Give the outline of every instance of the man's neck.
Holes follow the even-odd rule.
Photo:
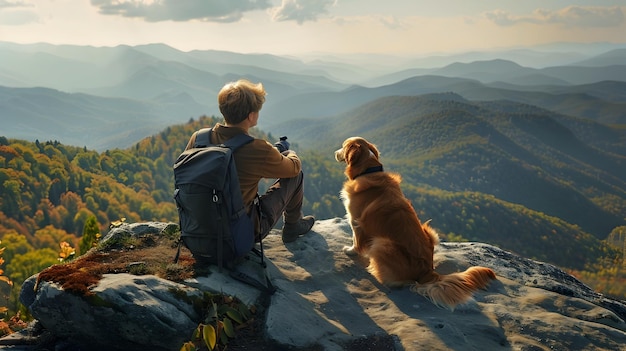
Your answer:
[[[248,120],[245,120],[237,124],[232,124],[226,123],[224,124],[228,127],[231,127],[243,129],[247,134],[249,132],[250,126]]]
[[[247,134],[249,129],[247,125],[241,124],[230,124],[226,123],[225,126],[231,128],[238,128],[244,130]]]

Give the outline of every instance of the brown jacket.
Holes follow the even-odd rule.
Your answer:
[[[252,203],[258,191],[258,183],[263,178],[292,178],[299,174],[301,170],[301,162],[297,155],[292,151],[286,156],[280,153],[273,145],[266,141],[261,139],[254,139],[251,143],[244,145],[235,152],[234,156],[237,168],[244,203],[247,207]],[[211,139],[212,143],[222,143],[238,134],[246,132],[240,128],[227,126],[217,123],[211,135]],[[186,149],[192,148],[196,137],[196,131],[191,137],[187,145]]]

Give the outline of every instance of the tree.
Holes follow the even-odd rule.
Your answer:
[[[7,307],[8,305],[9,316],[15,313],[20,309],[19,296],[23,282],[28,278],[57,263],[58,263],[58,253],[54,250],[50,248],[45,248],[27,252],[24,254],[17,254],[6,266],[6,275],[10,277],[14,284],[9,297]]]
[[[100,235],[100,232],[97,220],[95,216],[90,216],[86,221],[84,226],[82,238],[79,249],[81,255],[86,253],[87,251],[93,247]]]
[[[73,224],[75,229],[75,231],[77,234],[82,227],[84,231],[84,226],[87,221],[88,217],[95,216],[94,213],[86,208],[80,208],[76,213],[73,220]]]
[[[2,185],[4,192],[3,198],[4,198],[2,211],[9,216],[19,217],[20,210],[22,206],[21,185],[19,181],[15,180],[6,180]],[[18,206],[12,207],[11,205],[15,204]]]
[[[9,278],[9,277],[3,275],[4,271],[0,268],[0,281],[2,281],[10,285],[13,285],[12,281]],[[2,257],[2,255],[5,249],[6,248],[2,247],[0,249],[0,266],[4,264],[4,260]],[[0,310],[0,312],[4,312],[5,311],[1,311],[2,309],[1,307]]]
[[[14,256],[18,255],[22,255],[34,249],[25,236],[21,234],[14,230],[10,230],[2,236],[2,243],[4,247],[3,257],[7,262],[11,262]]]
[[[66,232],[65,230],[56,228],[52,225],[47,225],[46,227],[39,229],[35,232],[34,237],[33,244],[35,248],[49,248],[55,250],[58,248],[60,242],[66,241],[73,244],[77,240],[75,236]]]
[[[1,267],[0,270],[0,281],[2,281],[12,287],[13,283],[9,278],[8,276],[3,275],[4,271]],[[4,260],[2,257],[2,253],[4,252],[5,248],[3,247],[1,248],[0,249],[0,266],[4,264]],[[5,306],[0,306],[0,313],[6,313],[9,309]]]

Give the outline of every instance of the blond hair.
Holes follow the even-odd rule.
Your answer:
[[[218,94],[218,99],[219,109],[223,116],[227,124],[237,124],[243,121],[253,112],[259,112],[265,100],[266,92],[261,83],[253,83],[245,79],[241,79],[237,81],[228,83],[222,88]]]

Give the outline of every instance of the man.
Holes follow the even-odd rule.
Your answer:
[[[255,223],[256,232],[255,237],[257,241],[263,239],[283,215],[282,239],[284,243],[292,242],[311,229],[315,221],[313,216],[302,216],[303,186],[303,176],[300,159],[293,150],[286,150],[281,153],[275,146],[262,139],[256,139],[235,151],[234,156],[244,203]],[[266,93],[261,83],[254,84],[247,80],[241,79],[225,85],[218,94],[219,109],[225,119],[225,125],[217,123],[211,134],[211,142],[215,144],[222,143],[235,136],[242,133],[248,134],[249,129],[257,125],[260,111],[265,100]],[[259,212],[254,203],[258,193],[258,183],[263,178],[277,178],[276,182],[263,194],[258,197]],[[193,148],[197,132],[191,136],[186,149]]]

